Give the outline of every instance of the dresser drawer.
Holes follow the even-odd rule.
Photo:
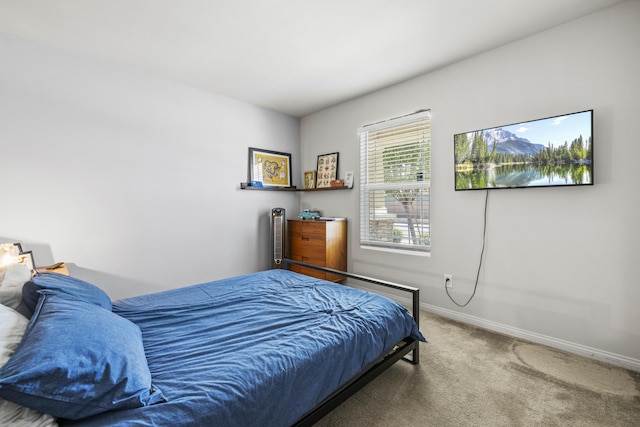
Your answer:
[[[326,273],[322,271],[307,267],[303,266],[295,265],[291,265],[290,269],[295,272],[322,279],[326,279]],[[296,255],[291,257],[294,260],[303,262],[309,264],[321,266],[325,266],[325,261]]]
[[[324,259],[326,251],[326,241],[315,238],[310,238],[296,235],[292,235],[290,239],[290,253],[293,255],[310,256],[318,254],[314,258]]]
[[[291,270],[292,271],[312,277],[313,277],[326,280],[326,275],[324,272],[310,268],[302,266],[293,266],[292,265]]]
[[[292,221],[289,223],[293,234],[311,238],[325,239],[326,233],[326,222],[322,221],[308,220],[304,220],[300,221]]]
[[[309,256],[293,255],[291,259],[309,264],[317,265],[320,266],[324,266],[325,264],[324,260],[313,256]]]

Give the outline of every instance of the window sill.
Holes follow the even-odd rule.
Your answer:
[[[382,247],[365,245],[360,245],[361,249],[384,252],[394,253],[404,255],[411,255],[425,257],[430,257],[432,252],[428,251],[424,251],[410,250],[391,248]]]

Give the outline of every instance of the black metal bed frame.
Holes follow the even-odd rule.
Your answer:
[[[296,422],[293,426],[300,427],[311,426],[322,418],[379,375],[399,360],[403,360],[415,364],[419,364],[419,342],[413,338],[407,337],[395,345],[392,351],[380,357],[376,362],[362,370],[355,378],[336,391]],[[281,265],[287,269],[292,264],[307,267],[361,281],[411,293],[412,297],[412,315],[419,329],[419,289],[417,288],[333,269],[284,258]],[[411,353],[410,357],[406,356]]]

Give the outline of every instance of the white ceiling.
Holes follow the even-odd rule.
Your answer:
[[[299,117],[393,84],[619,3],[624,0],[0,0],[0,31],[96,59],[117,64]]]

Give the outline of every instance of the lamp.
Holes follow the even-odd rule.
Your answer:
[[[19,255],[21,251],[19,246],[11,243],[4,243],[0,245],[0,268],[10,264],[19,263]]]

